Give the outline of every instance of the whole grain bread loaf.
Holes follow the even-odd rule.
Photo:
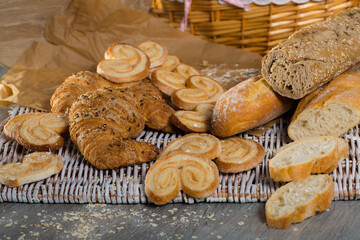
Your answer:
[[[345,10],[323,22],[306,27],[298,31],[270,51],[262,60],[262,75],[275,91],[284,96],[294,99],[299,99],[310,93],[343,72],[351,66],[360,61],[360,8],[354,8]]]

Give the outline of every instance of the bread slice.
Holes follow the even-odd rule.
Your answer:
[[[321,136],[319,137],[315,137],[303,139],[293,142],[282,147],[277,151],[275,157],[269,160],[269,165],[270,177],[277,181],[292,181],[306,178],[312,174],[310,173],[322,173],[327,172],[337,166],[338,162],[345,158],[346,159],[348,146],[346,141],[343,139],[330,136]]]
[[[300,222],[318,212],[324,211],[329,208],[334,197],[334,186],[332,178],[328,175],[312,175],[305,179],[297,181],[291,182],[279,188],[270,198],[266,203],[265,208],[266,213],[267,225],[271,227],[284,229],[289,227],[293,223]]]
[[[28,183],[34,182],[45,179],[61,171],[63,167],[64,163],[60,156],[47,152],[35,152],[25,156],[22,163],[18,162],[14,163],[10,163],[0,166],[0,183],[5,185],[9,187],[18,187]]]
[[[314,136],[324,136],[328,135],[335,136],[339,136],[358,124],[360,120],[360,108],[359,104],[360,100],[360,72],[351,72],[340,75],[327,85],[324,89],[320,89],[310,94],[301,100],[293,116],[290,124],[288,128],[288,134],[292,140],[297,140],[303,138]]]

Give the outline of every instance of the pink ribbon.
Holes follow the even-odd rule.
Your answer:
[[[180,31],[186,31],[188,21],[188,17],[190,10],[192,2],[192,0],[184,0],[184,15],[181,22],[180,27]],[[246,11],[249,11],[250,9],[250,5],[248,4],[243,4],[241,1],[243,0],[222,0],[222,1],[238,7],[241,8],[242,8]]]

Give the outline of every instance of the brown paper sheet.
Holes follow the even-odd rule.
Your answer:
[[[154,40],[165,44],[168,48],[169,53],[179,56],[185,63],[192,65],[199,64],[202,60],[206,60],[210,63],[217,64],[225,63],[234,64],[239,64],[239,68],[260,68],[261,55],[209,42],[196,37],[188,33],[181,32],[169,26],[158,19],[142,12],[130,9],[123,5],[117,0],[74,0],[63,15],[55,17],[46,24],[45,37],[49,43],[36,42],[23,54],[15,65],[0,80],[0,102],[12,102],[44,110],[50,110],[49,100],[54,91],[69,74],[83,70],[95,71],[97,63],[102,60],[105,51],[109,45],[115,42],[124,42],[137,45],[146,40]]]

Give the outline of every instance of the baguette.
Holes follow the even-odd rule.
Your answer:
[[[332,178],[327,175],[313,175],[303,180],[291,182],[281,187],[270,197],[265,206],[267,225],[274,228],[286,229],[293,223],[300,222],[318,212],[324,211],[329,208],[334,197],[334,186]]]
[[[300,99],[326,83],[343,72],[351,66],[360,61],[360,8],[352,8],[343,11],[325,21],[304,28],[296,32],[286,40],[275,47],[262,59],[262,74],[266,80],[275,91],[284,96],[295,99]]]
[[[324,135],[338,136],[344,133],[358,124],[360,120],[360,72],[352,72],[342,74],[329,83],[324,89],[320,89],[310,94],[301,100],[291,120],[288,130],[288,134],[291,139],[296,140],[303,138],[314,136],[326,136]]]
[[[291,109],[295,102],[292,100],[281,96],[274,92],[261,76],[252,78],[240,83],[223,94],[218,100],[215,105],[212,118],[211,132],[218,137],[228,137],[243,132],[261,125],[270,121],[281,115]]]
[[[311,173],[325,173],[337,166],[339,161],[340,161],[347,157],[348,143],[343,139],[330,136],[322,136],[320,137],[315,137],[303,139],[293,142],[282,147],[278,150],[273,158],[269,160],[269,167],[270,177],[277,181],[291,181],[304,179],[311,175]]]

